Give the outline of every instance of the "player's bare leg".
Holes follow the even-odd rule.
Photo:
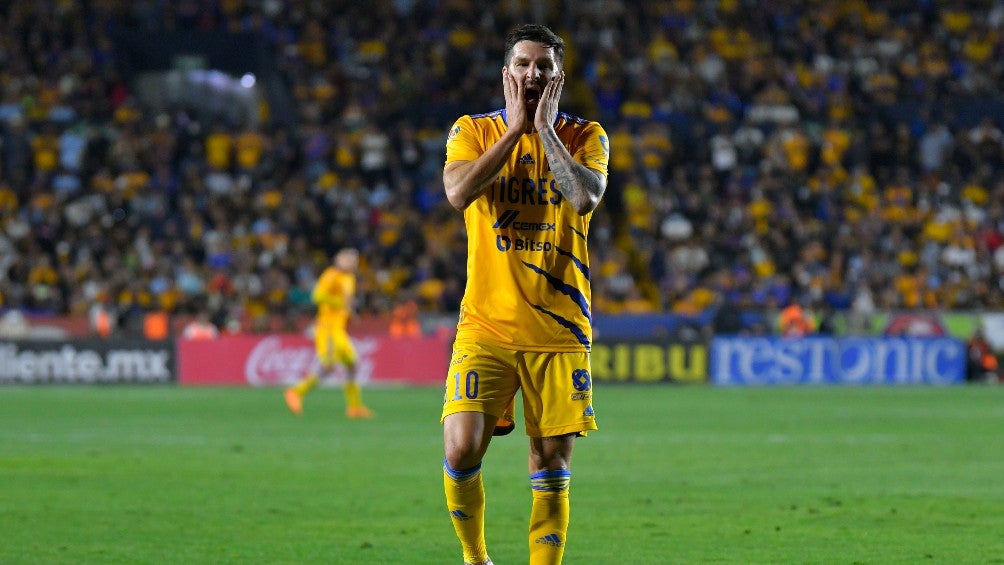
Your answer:
[[[460,412],[446,416],[444,420],[444,487],[448,510],[463,551],[465,564],[491,565],[491,561],[488,555],[484,535],[485,498],[481,472],[481,462],[492,438],[497,418],[480,412]]]

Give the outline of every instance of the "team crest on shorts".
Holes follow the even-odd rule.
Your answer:
[[[587,391],[591,389],[591,378],[587,369],[575,369],[571,376],[573,386],[576,391]]]

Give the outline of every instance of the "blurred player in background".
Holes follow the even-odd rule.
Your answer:
[[[344,248],[335,254],[332,264],[320,276],[312,292],[312,300],[318,307],[314,337],[317,361],[302,381],[286,389],[284,394],[287,405],[294,414],[301,415],[304,397],[317,385],[321,376],[329,374],[339,363],[347,370],[343,389],[346,402],[346,415],[350,418],[372,418],[373,412],[362,403],[361,390],[356,373],[357,355],[347,331],[347,324],[352,314],[353,302],[356,290],[356,271],[359,259],[359,251],[353,248]]]
[[[444,172],[445,192],[452,206],[463,211],[468,235],[467,282],[444,396],[444,482],[448,509],[463,549],[465,563],[491,563],[484,539],[485,495],[480,471],[483,457],[493,436],[513,430],[513,401],[517,390],[522,390],[524,422],[530,445],[529,468],[532,503],[529,530],[530,564],[561,563],[569,520],[570,461],[575,436],[597,429],[593,412],[590,371],[591,317],[587,238],[590,219],[605,190],[609,149],[606,134],[600,124],[558,112],[563,83],[564,41],[546,27],[533,24],[518,27],[507,36],[505,62],[501,75],[506,107],[490,113],[462,116],[449,131]]]

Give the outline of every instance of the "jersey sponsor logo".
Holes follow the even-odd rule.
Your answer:
[[[507,210],[500,215],[495,223],[492,227],[495,229],[503,229],[512,228],[517,230],[530,231],[556,231],[556,224],[547,222],[523,222],[515,221],[520,212],[517,210]]]
[[[577,392],[572,394],[570,398],[573,401],[589,400],[591,397],[591,392]]]
[[[518,210],[511,210],[507,210],[501,214],[493,226],[493,228],[498,229],[507,229],[510,225],[520,213]]]
[[[555,223],[539,222],[516,222],[511,226],[515,229],[529,231],[556,231]]]
[[[551,252],[554,248],[553,243],[548,241],[540,241],[524,238],[511,238],[505,235],[498,235],[496,238],[496,245],[498,250],[502,252],[506,252],[510,250],[520,251],[543,252]]]

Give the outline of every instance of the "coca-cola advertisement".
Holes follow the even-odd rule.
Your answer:
[[[262,336],[225,336],[210,340],[178,340],[178,379],[182,385],[221,385],[282,386],[295,383],[305,375],[316,362],[313,341],[306,337],[292,334],[274,334]],[[442,384],[447,370],[450,342],[442,337],[396,338],[381,336],[353,337],[353,343],[358,354],[357,377],[361,383]],[[337,368],[334,373],[325,379],[324,384],[337,384],[345,377]]]

